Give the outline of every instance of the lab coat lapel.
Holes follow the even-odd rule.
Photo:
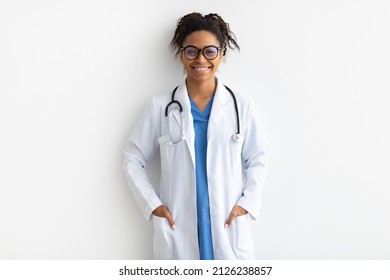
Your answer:
[[[228,94],[229,96],[229,94],[223,84],[219,81],[218,82],[217,87],[214,98],[208,126],[208,140],[212,134],[217,131],[216,127],[221,120],[226,116],[227,112],[227,106],[226,106],[230,101]]]
[[[175,99],[179,101],[181,103],[183,110],[182,117],[183,115],[183,121],[182,119],[183,127],[183,132],[185,139],[184,139],[187,144],[191,157],[193,165],[195,166],[195,152],[194,143],[195,135],[193,123],[193,120],[191,112],[191,106],[185,82],[178,87]]]

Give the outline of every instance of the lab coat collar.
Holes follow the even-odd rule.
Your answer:
[[[230,103],[232,99],[231,98],[229,93],[220,79],[218,79],[217,84],[217,86],[215,94],[211,112],[209,122],[209,129],[208,133],[209,135],[211,131],[210,125],[217,124],[226,114],[227,107],[226,105]]]
[[[220,79],[217,79],[217,86],[214,98],[214,102],[216,102],[219,104],[228,104],[231,100],[229,92],[228,92],[223,83]]]
[[[183,110],[183,114],[186,118],[189,114],[191,117],[191,106],[185,81],[178,87],[175,98],[176,99],[182,104]],[[214,104],[220,105],[224,105],[229,103],[231,100],[229,92],[227,90],[222,82],[219,78],[216,78],[217,82],[216,92],[215,93],[213,103],[213,111],[214,109]]]

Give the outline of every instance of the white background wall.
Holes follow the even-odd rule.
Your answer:
[[[230,24],[242,48],[240,53],[230,52],[220,70],[220,76],[229,86],[252,97],[258,107],[271,149],[270,172],[264,193],[262,218],[253,225],[258,259],[390,259],[390,147],[389,112],[390,42],[389,36],[390,16],[389,4],[384,0],[264,0],[260,1],[206,0],[191,1],[175,0],[112,1],[104,0],[39,1],[1,0],[0,8],[0,259],[151,259],[152,227],[141,215],[129,190],[121,169],[123,147],[130,132],[151,95],[169,91],[183,79],[182,68],[168,48],[178,18],[192,11],[217,12]],[[155,161],[150,169],[153,174],[158,169]]]

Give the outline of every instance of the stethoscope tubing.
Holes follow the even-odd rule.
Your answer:
[[[182,114],[183,110],[182,106],[180,102],[174,99],[176,90],[177,90],[178,86],[173,90],[173,91],[171,95],[171,100],[167,105],[165,109],[165,116],[168,117],[168,111],[170,106],[174,104],[177,104],[178,105],[180,109],[180,114],[181,112]]]
[[[236,134],[239,135],[240,135],[240,127],[239,116],[239,112],[237,102],[235,95],[231,89],[225,85],[224,85],[225,87],[230,93],[233,99],[234,103],[236,116],[237,126],[237,130]]]
[[[232,97],[234,102],[234,106],[236,115],[237,126],[237,130],[234,136],[235,136],[235,139],[232,140],[235,140],[237,142],[241,140],[239,139],[242,139],[240,132],[240,127],[239,112],[237,102],[235,95],[231,89],[228,86],[224,85],[227,90],[228,90]],[[171,101],[166,105],[165,112],[165,116],[168,117],[169,107],[174,104],[177,104],[181,114],[183,111],[183,109],[181,104],[179,101],[175,100],[175,94],[178,88],[178,86],[173,89],[171,96]]]

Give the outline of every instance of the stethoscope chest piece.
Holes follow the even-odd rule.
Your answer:
[[[232,140],[237,143],[239,143],[243,142],[244,138],[240,133],[234,133],[232,136]]]

